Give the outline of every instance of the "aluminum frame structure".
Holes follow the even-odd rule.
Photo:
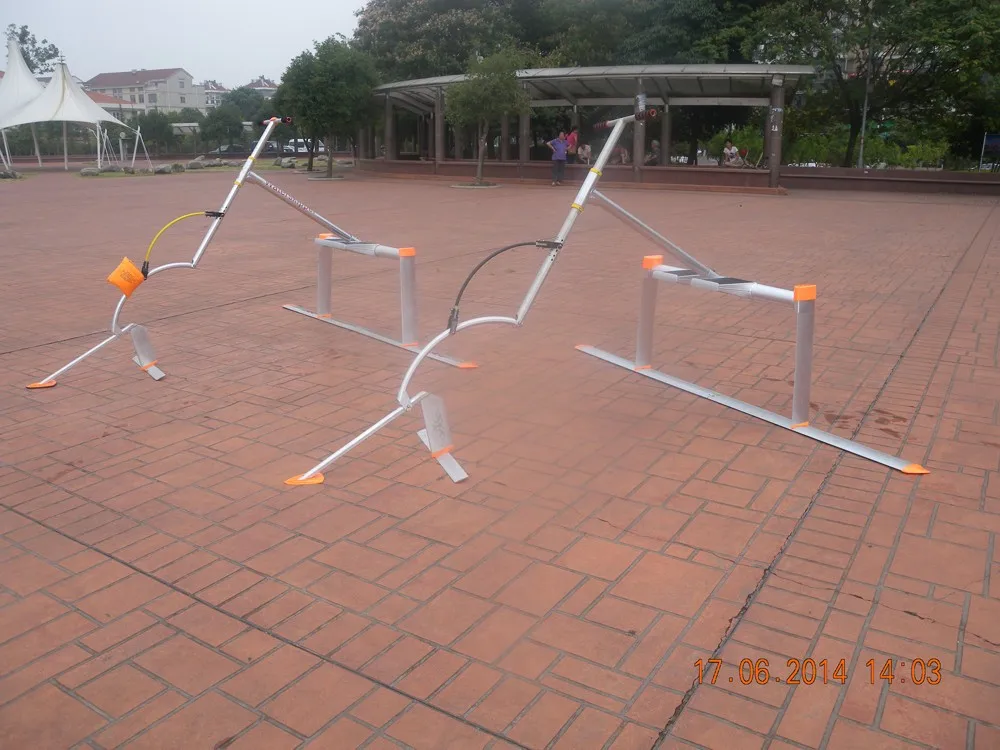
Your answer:
[[[206,211],[205,215],[213,219],[190,261],[168,263],[152,268],[145,275],[145,280],[164,272],[176,269],[196,269],[236,197],[245,183],[257,185],[323,227],[335,241],[355,247],[377,247],[366,244],[258,174],[252,168],[273,131],[282,120],[276,116],[266,120],[263,132],[249,155],[244,162],[230,190],[218,211]],[[120,324],[120,315],[129,296],[123,293],[114,310],[110,325],[110,335],[93,347],[43,379],[25,386],[30,389],[48,388],[56,386],[59,377],[108,345],[129,333],[132,342],[134,354],[132,361],[144,372],[157,381],[162,380],[166,375],[157,365],[157,358],[146,327],[136,323]],[[438,357],[439,361],[453,363],[444,357]],[[379,339],[394,344],[390,339]],[[369,334],[378,339],[378,334]]]
[[[797,285],[790,290],[732,277],[722,276],[679,248],[653,229],[596,190],[594,194],[605,208],[696,269],[663,265],[663,255],[645,256],[642,261],[643,275],[640,296],[635,359],[632,361],[589,345],[576,346],[579,351],[624,369],[740,412],[906,474],[917,475],[930,473],[923,466],[810,426],[810,399],[815,325],[816,285]],[[747,299],[759,299],[793,306],[796,318],[795,361],[791,419],[773,412],[661,372],[652,367],[653,338],[657,292],[660,283],[680,284],[707,291],[733,295]]]
[[[419,342],[416,287],[416,250],[412,248],[398,248],[353,240],[346,240],[331,233],[322,234],[314,240],[317,247],[317,266],[316,311],[311,311],[299,305],[283,305],[284,309],[357,333],[415,354],[419,351]],[[334,249],[375,258],[397,259],[399,263],[400,286],[401,340],[396,340],[366,328],[332,318],[332,274]],[[476,368],[476,363],[461,361],[440,354],[431,354],[431,359],[462,369]]]
[[[481,325],[497,325],[522,326],[558,256],[589,199],[594,193],[602,172],[627,125],[655,118],[658,112],[654,109],[646,109],[644,102],[638,102],[635,114],[595,124],[595,129],[610,129],[611,133],[571,204],[569,211],[554,239],[527,243],[548,251],[514,316],[491,315],[474,318],[459,323],[457,317],[457,303],[448,327],[428,342],[417,354],[404,375],[396,397],[399,406],[305,472],[285,480],[289,486],[322,484],[325,479],[322,472],[352,450],[419,403],[422,407],[424,427],[417,435],[453,482],[463,481],[468,475],[451,453],[454,448],[443,402],[440,398],[423,390],[410,396],[408,388],[421,363],[444,341],[462,331]],[[473,270],[473,274],[490,259],[491,255]]]

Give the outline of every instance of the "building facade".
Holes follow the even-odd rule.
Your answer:
[[[86,89],[134,104],[143,112],[158,111],[169,113],[191,108],[206,112],[206,93],[203,86],[195,84],[191,75],[183,68],[136,70],[124,72],[101,73],[86,82]]]
[[[271,99],[277,90],[278,84],[265,76],[261,75],[250,82],[245,87],[258,92],[266,99]]]
[[[201,85],[204,92],[205,111],[210,110],[218,107],[221,103],[222,97],[230,91],[213,79],[204,81]]]

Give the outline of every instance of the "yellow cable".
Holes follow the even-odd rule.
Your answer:
[[[187,213],[172,220],[159,230],[150,243],[145,256],[145,262],[149,262],[153,248],[158,240],[165,231],[175,224],[186,219],[198,216],[204,216],[207,214],[203,211]]]

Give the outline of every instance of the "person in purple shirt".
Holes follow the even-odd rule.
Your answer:
[[[559,136],[555,139],[548,142],[547,145],[553,152],[552,161],[552,186],[561,185],[565,174],[565,170],[567,159],[568,145],[567,136],[565,131],[560,131]]]

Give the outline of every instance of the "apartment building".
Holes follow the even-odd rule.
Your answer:
[[[276,91],[278,86],[273,80],[261,75],[246,85],[247,88],[257,91],[266,99],[272,98]]]
[[[144,112],[156,110],[168,113],[190,108],[206,111],[206,97],[204,87],[195,84],[191,75],[183,68],[164,69],[135,69],[125,72],[100,73],[85,83],[87,89],[135,104]]]
[[[213,79],[204,81],[201,86],[204,92],[205,109],[210,110],[219,106],[224,95],[229,92],[229,89],[223,86]]]

